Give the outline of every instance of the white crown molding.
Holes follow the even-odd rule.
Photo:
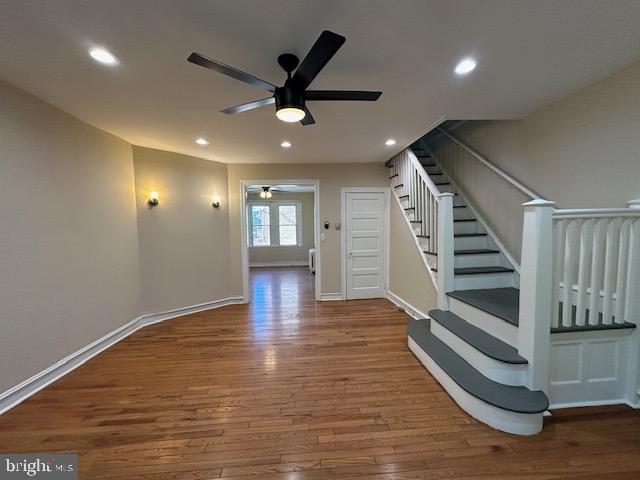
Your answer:
[[[230,297],[205,303],[152,314],[145,314],[134,319],[64,358],[4,392],[0,393],[0,415],[4,413],[68,373],[72,371],[108,348],[144,327],[170,319],[228,305],[242,303],[242,297]]]

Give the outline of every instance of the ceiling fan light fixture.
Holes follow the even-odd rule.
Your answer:
[[[295,107],[285,107],[277,110],[276,113],[277,118],[282,121],[292,123],[300,121],[305,117],[305,111],[299,108]]]
[[[270,186],[264,186],[263,185],[262,190],[259,194],[259,197],[263,199],[268,199],[272,198],[272,193],[270,190]]]

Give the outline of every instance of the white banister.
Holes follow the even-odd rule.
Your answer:
[[[447,293],[454,290],[454,237],[453,214],[453,201],[454,195],[451,193],[441,193],[438,197],[438,236],[437,240],[438,250],[438,256],[437,260],[438,268],[438,308],[444,310],[448,310]]]
[[[541,197],[516,179],[494,164],[486,158],[439,126],[437,130],[470,154],[495,173],[504,179],[517,189],[530,198],[535,199],[539,199]]]
[[[640,293],[637,279],[640,268],[640,232],[640,210],[637,206],[640,202],[629,202],[630,208],[575,209],[554,210],[552,214],[553,224],[553,256],[554,262],[552,324],[553,328],[590,325],[636,323]]]
[[[553,224],[552,215],[554,202],[538,199],[523,204],[524,212],[519,311],[518,352],[529,361],[528,377],[525,385],[532,390],[548,391],[550,335],[552,300],[552,293],[551,285],[553,273],[552,252],[553,240],[552,229]]]

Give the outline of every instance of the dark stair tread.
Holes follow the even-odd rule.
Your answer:
[[[501,252],[499,250],[489,249],[468,249],[466,250],[456,250],[454,251],[454,255],[464,255],[485,254],[497,254]]]
[[[454,268],[454,275],[465,275],[482,274],[505,273],[510,273],[514,271],[513,269],[505,267],[495,266],[490,266],[488,267],[478,267],[458,268]],[[432,268],[433,272],[437,272],[437,268]]]
[[[394,188],[404,187],[403,186],[403,184],[401,183],[394,186]]]
[[[402,195],[397,198],[409,198],[409,196],[407,193],[406,195]]]
[[[422,223],[422,221],[418,220],[409,220],[410,223]]]
[[[449,185],[452,183],[448,182],[440,182],[438,183],[434,183],[434,185],[439,186]]]
[[[454,255],[464,255],[485,254],[497,254],[501,252],[499,250],[485,249],[468,249],[466,250],[456,250],[454,251]],[[437,253],[432,253],[425,250],[424,251],[423,249],[424,253],[429,253],[437,256]]]
[[[407,210],[415,210],[415,207],[404,207],[405,212]]]
[[[567,327],[563,327],[551,328],[551,333],[559,333],[580,332],[591,331],[608,330],[631,329],[637,328],[635,324],[628,322],[620,324],[605,324],[601,323],[594,325],[574,325]]]
[[[457,234],[454,234],[454,237],[470,237],[483,236],[487,236],[487,234],[485,233],[461,233]]]
[[[406,329],[410,338],[420,346],[447,375],[464,390],[475,397],[498,408],[518,413],[531,414],[544,412],[549,405],[546,395],[541,391],[532,391],[522,386],[512,386],[501,384],[489,379],[476,370],[449,347],[432,334],[429,329],[430,323],[428,319],[411,321]]]
[[[459,222],[475,222],[478,220],[476,219],[454,219],[453,221],[454,223]]]
[[[453,208],[466,208],[466,205],[453,205]]]
[[[513,364],[528,364],[527,360],[518,354],[516,348],[491,335],[460,317],[451,312],[434,309],[429,312],[429,316],[436,321],[442,326],[472,346],[477,350],[494,359],[503,362]]]
[[[389,179],[392,179],[399,176],[399,174],[395,174],[391,176],[390,175]]]
[[[513,325],[518,326],[519,320],[519,289],[511,287],[506,288],[484,289],[460,290],[447,293],[447,295],[497,317],[500,318]]]
[[[428,235],[416,235],[416,237],[421,238],[430,238],[430,236]]]

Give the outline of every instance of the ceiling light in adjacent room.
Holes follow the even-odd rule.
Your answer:
[[[396,144],[397,143],[396,140],[392,139],[389,139],[385,141],[385,145],[388,146],[392,146]]]
[[[199,138],[194,141],[199,145],[203,145],[204,146],[209,145],[210,142],[203,138]]]
[[[464,75],[469,73],[475,69],[477,65],[476,61],[471,58],[465,58],[458,63],[455,68],[455,73],[459,75]]]
[[[259,197],[265,199],[267,199],[272,198],[272,194],[270,190],[270,186],[264,186],[263,185],[262,190],[259,194]]]
[[[90,49],[89,52],[90,56],[95,60],[103,64],[110,65],[116,65],[120,63],[118,58],[110,52],[103,48],[96,47]]]
[[[293,145],[290,142],[285,140],[281,143],[281,147],[286,149],[291,147]]]

